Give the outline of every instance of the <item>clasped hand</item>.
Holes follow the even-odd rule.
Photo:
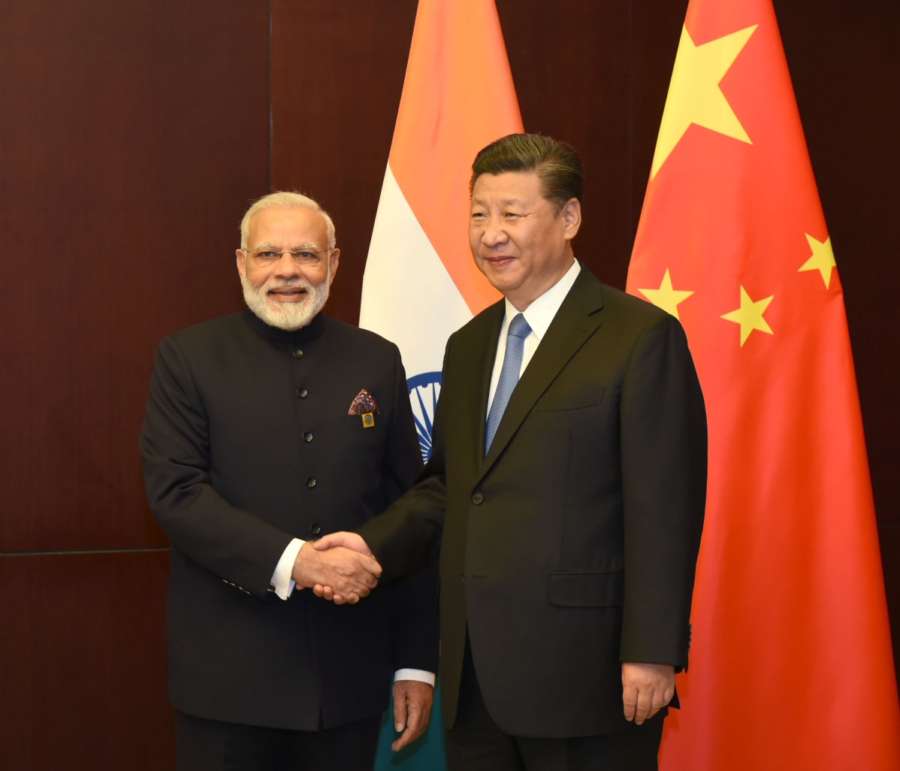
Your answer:
[[[354,604],[371,592],[376,586],[382,570],[361,537],[353,533],[335,533],[313,542],[306,542],[298,553],[293,569],[292,576],[298,588],[312,588],[316,595],[339,604]]]

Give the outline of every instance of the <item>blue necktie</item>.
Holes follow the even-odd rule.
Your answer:
[[[506,348],[503,364],[493,400],[487,417],[485,437],[485,454],[487,455],[506,408],[519,379],[525,338],[531,333],[531,329],[523,315],[519,313],[512,320],[508,328]]]

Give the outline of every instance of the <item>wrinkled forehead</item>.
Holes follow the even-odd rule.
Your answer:
[[[326,249],[328,245],[327,225],[321,213],[307,207],[279,207],[266,208],[254,213],[249,222],[248,235],[248,247],[253,248],[263,245],[293,248],[300,246],[313,246],[319,249]]]
[[[471,197],[473,202],[485,202],[506,203],[530,201],[536,201],[543,198],[542,182],[536,171],[510,171],[497,174],[483,173],[475,179],[472,189]]]

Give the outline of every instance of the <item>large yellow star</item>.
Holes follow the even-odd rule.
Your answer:
[[[757,331],[764,332],[771,335],[773,331],[764,318],[764,313],[775,296],[770,296],[761,300],[753,301],[742,285],[740,288],[740,308],[723,315],[721,318],[731,321],[740,325],[740,342],[741,348],[752,332]]]
[[[804,234],[811,249],[811,255],[807,261],[797,270],[799,272],[819,270],[826,289],[829,288],[832,271],[836,266],[830,239],[828,236],[824,242],[819,241],[809,234]]]
[[[652,303],[680,320],[678,309],[678,305],[692,295],[694,291],[678,290],[674,289],[672,283],[669,269],[666,269],[660,285],[658,289],[648,288],[639,288],[639,291]]]
[[[697,46],[684,26],[682,31],[651,169],[653,179],[692,123],[750,144],[750,139],[720,88],[719,84],[740,53],[758,25],[754,25]]]

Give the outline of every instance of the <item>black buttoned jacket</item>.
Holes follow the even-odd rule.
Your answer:
[[[475,669],[486,707],[500,728],[511,735],[571,738],[624,730],[621,661],[686,665],[689,645],[689,610],[705,500],[706,472],[706,423],[703,399],[682,328],[674,318],[655,307],[604,285],[583,268],[514,390],[487,456],[483,452],[489,384],[505,307],[501,301],[480,314],[448,340],[431,460],[420,482],[383,514],[359,528],[389,576],[406,574],[441,539],[441,681],[446,727],[454,725],[467,630]]]
[[[333,531],[355,529],[387,506],[411,484],[421,464],[402,363],[396,347],[377,335],[320,315],[307,328],[291,333],[268,327],[248,311],[190,327],[162,341],[158,352],[141,440],[147,494],[151,507],[172,544],[168,606],[169,690],[174,707],[190,714],[223,721],[304,730],[340,725],[380,713],[387,704],[393,670],[406,667],[435,671],[436,663],[436,582],[426,577],[377,589],[357,606],[335,606],[303,590],[284,602],[270,591],[270,579],[281,554],[293,537],[308,539]],[[347,414],[354,397],[365,387],[378,403],[373,427],[364,427],[360,416]]]

